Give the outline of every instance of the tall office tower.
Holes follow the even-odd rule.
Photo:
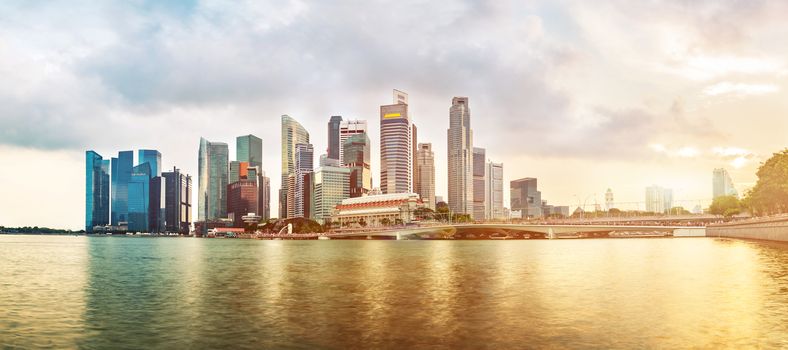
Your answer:
[[[608,188],[605,193],[605,205],[606,211],[608,211],[613,208],[614,208],[614,196],[612,190]]]
[[[146,232],[150,230],[150,186],[152,170],[149,161],[136,166],[132,168],[131,178],[128,184],[128,231]]]
[[[673,195],[672,189],[665,188],[655,185],[646,188],[645,195],[645,208],[647,212],[660,213],[668,213],[672,207]]]
[[[394,104],[380,106],[380,135],[381,141],[380,162],[381,166],[380,181],[380,187],[383,194],[398,193],[412,193],[412,167],[411,126],[408,114],[407,94],[394,89]]]
[[[110,206],[109,200],[110,196],[110,178],[109,174],[110,160],[105,160],[96,151],[90,150],[86,152],[86,204],[85,231],[92,234],[94,226],[104,226],[109,224],[110,212],[109,214]]]
[[[467,97],[454,97],[450,109],[450,126],[447,133],[448,147],[448,204],[451,211],[460,214],[473,212],[473,157],[472,134],[470,123],[470,111]]]
[[[332,166],[339,167],[341,166],[340,161],[339,159],[330,158],[327,154],[322,154],[319,159],[319,165],[320,167],[325,166]]]
[[[732,179],[726,169],[722,168],[715,168],[713,171],[713,199],[722,196],[734,196],[738,197],[738,193],[733,185]]]
[[[342,200],[350,197],[350,177],[351,169],[337,166],[322,166],[316,170],[312,177],[313,181],[313,196],[312,203],[314,204],[311,217],[318,222],[323,223],[325,219],[330,218],[334,209]]]
[[[260,215],[264,221],[270,219],[270,203],[271,193],[270,182],[270,178],[266,176],[264,172],[260,172],[257,176],[258,180],[258,189],[259,193],[258,197],[260,202],[258,203],[259,207],[258,211],[258,215]]]
[[[228,182],[228,156],[229,152],[227,143],[215,142],[211,142],[201,137],[200,144],[198,162],[198,220],[203,221],[218,220],[226,217],[227,211],[226,191]]]
[[[259,197],[259,193],[256,179],[241,179],[238,181],[227,185],[227,202],[228,218],[232,220],[235,227],[244,227],[244,223],[242,217],[250,213],[258,214],[259,207],[258,203]]]
[[[416,184],[418,180],[417,156],[418,146],[417,129],[416,125],[412,123],[411,126],[411,161],[412,161],[411,168],[411,174],[412,174],[411,178],[412,182],[410,187],[411,191],[415,191]]]
[[[344,145],[347,139],[357,134],[367,134],[367,124],[366,120],[349,120],[347,121],[342,121],[340,124],[339,136],[340,144],[340,162],[342,166],[346,165],[344,158]]]
[[[159,232],[164,230],[164,188],[161,176],[162,165],[161,161],[162,157],[160,152],[156,150],[138,150],[138,164],[149,163],[151,170],[151,177],[149,187],[150,192],[149,199],[149,227],[146,231],[153,232]]]
[[[231,184],[240,180],[247,177],[248,169],[251,165],[247,162],[243,161],[231,161],[229,164],[229,178],[228,183]]]
[[[305,217],[304,205],[306,200],[308,206],[308,202],[309,198],[304,197],[305,191],[309,189],[304,182],[304,175],[314,172],[314,150],[313,145],[300,143],[295,145],[294,186],[292,193],[292,197],[288,196],[289,198],[293,198],[291,207],[289,199],[288,201],[288,217]]]
[[[327,126],[327,137],[328,143],[327,154],[328,158],[339,160],[341,160],[341,148],[342,146],[340,138],[340,128],[342,121],[342,116],[331,116],[330,120]]]
[[[473,168],[472,172],[473,180],[473,219],[479,221],[487,219],[487,196],[486,192],[487,188],[486,184],[487,180],[486,168],[486,150],[483,148],[473,147]]]
[[[236,161],[248,163],[249,166],[262,166],[262,139],[250,134],[249,135],[239,136],[236,139]]]
[[[432,148],[431,143],[419,143],[416,158],[415,177],[417,180],[414,187],[414,192],[418,193],[426,206],[435,211],[436,198],[435,197],[435,176],[434,155]]]
[[[487,167],[486,174],[486,205],[486,218],[493,220],[498,220],[505,219],[503,200],[503,163],[498,163],[488,162],[486,166]]]
[[[522,212],[522,218],[537,218],[542,216],[542,212],[541,208],[542,204],[541,196],[541,192],[537,190],[537,178],[523,178],[510,182],[510,202],[511,210],[514,211],[518,210]]]
[[[165,213],[164,217],[165,225],[165,231],[170,232],[184,234],[188,234],[191,221],[191,213],[192,203],[191,199],[192,183],[191,176],[181,173],[179,169],[173,167],[172,171],[162,173],[165,187]]]
[[[120,151],[117,158],[111,158],[111,224],[114,226],[126,225],[128,221],[128,185],[131,179],[131,175],[133,166],[133,151]]]
[[[360,197],[367,194],[371,191],[372,185],[370,162],[371,158],[371,149],[370,140],[366,133],[352,135],[343,142],[343,154],[344,166],[350,169],[349,180],[349,197]]]
[[[290,187],[291,181],[290,176],[295,177],[295,145],[300,143],[305,144],[309,144],[309,134],[303,126],[294,119],[286,115],[282,115],[281,120],[281,140],[282,164],[281,187],[279,193],[279,218],[285,218],[292,217],[292,211],[287,210],[295,207],[288,201],[293,197],[289,197],[293,192]],[[292,183],[296,183],[293,178]]]

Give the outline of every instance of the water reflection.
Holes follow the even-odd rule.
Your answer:
[[[788,347],[788,245],[717,239],[617,239],[544,241],[275,241],[81,237],[40,237],[20,236],[0,238],[0,346],[76,348],[238,348],[283,347],[318,348],[391,347],[499,348],[560,346],[572,348]]]

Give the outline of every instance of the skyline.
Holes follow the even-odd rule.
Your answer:
[[[363,27],[364,17],[342,6],[322,8],[322,4],[293,3],[274,10],[215,5],[209,2],[179,9],[170,4],[76,6],[73,11],[97,16],[73,16],[67,11],[43,11],[35,5],[2,4],[3,12],[19,19],[1,23],[0,68],[7,72],[7,80],[1,84],[0,163],[55,168],[58,176],[4,172],[0,177],[0,193],[19,200],[0,203],[0,223],[9,226],[36,225],[79,229],[84,221],[84,189],[72,184],[84,182],[84,150],[92,149],[108,159],[122,150],[155,149],[162,153],[161,170],[176,167],[197,179],[196,151],[199,137],[228,144],[232,155],[235,136],[253,134],[263,139],[263,169],[271,179],[272,193],[279,189],[279,116],[289,114],[308,129],[318,156],[327,146],[324,129],[331,115],[368,121],[373,150],[371,171],[376,188],[380,186],[378,108],[387,103],[392,87],[409,93],[409,116],[419,128],[418,142],[434,145],[436,194],[447,199],[445,134],[449,126],[449,108],[452,96],[467,96],[474,101],[474,146],[485,148],[490,161],[504,164],[504,184],[523,177],[539,178],[539,189],[550,203],[573,206],[595,192],[597,203],[604,204],[604,190],[612,188],[619,202],[643,202],[643,189],[653,184],[674,189],[674,199],[711,199],[711,173],[714,168],[727,168],[739,192],[754,181],[756,165],[781,148],[788,125],[786,121],[784,52],[768,43],[784,4],[764,3],[747,4],[702,2],[680,6],[602,3],[594,5],[568,2],[563,6],[537,2],[516,10],[487,5],[452,4],[445,12],[440,6],[427,4],[423,13],[408,15],[400,31],[405,53],[393,52],[373,39],[391,37],[391,29]],[[284,48],[284,57],[294,58],[292,63],[254,53]],[[396,9],[367,9],[367,13],[390,19]],[[308,33],[325,32],[319,39],[298,37],[296,27]],[[623,33],[612,29],[639,22],[648,23]],[[315,21],[325,11],[340,11],[338,16]],[[295,39],[273,45],[265,40],[274,37]],[[60,189],[37,188],[36,183],[47,183]],[[469,24],[460,30],[450,25],[459,21]],[[431,33],[427,40],[417,40],[422,32]],[[509,191],[504,190],[504,204],[509,204]],[[52,198],[45,204],[33,198]],[[194,73],[210,66],[204,75]],[[187,57],[202,56],[198,62]]]

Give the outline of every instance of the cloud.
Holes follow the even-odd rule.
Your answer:
[[[726,95],[730,94],[739,96],[756,95],[760,95],[774,93],[780,90],[779,86],[772,84],[747,84],[741,83],[721,82],[704,88],[703,94],[710,96]]]

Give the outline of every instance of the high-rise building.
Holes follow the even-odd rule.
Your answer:
[[[467,97],[454,97],[450,109],[450,126],[447,132],[448,150],[448,204],[451,211],[455,213],[473,213],[473,174],[472,170],[473,154],[472,132],[470,122],[470,111]]]
[[[608,211],[613,208],[614,208],[614,196],[612,191],[609,187],[606,191],[605,196],[605,210]]]
[[[152,169],[150,162],[145,162],[132,168],[131,178],[128,184],[128,231],[146,232],[150,230],[150,195],[151,193],[150,188]]]
[[[198,162],[198,221],[211,221],[226,218],[227,210],[226,192],[228,181],[228,156],[229,152],[227,143],[215,142],[211,142],[201,137],[200,144]]]
[[[410,193],[412,189],[412,167],[411,124],[408,113],[407,94],[394,89],[394,104],[380,106],[380,136],[381,158],[380,189],[384,194],[399,193]]]
[[[367,124],[366,120],[347,120],[340,123],[339,137],[340,141],[340,164],[344,166],[346,163],[344,156],[344,145],[347,139],[357,134],[367,134]]]
[[[92,233],[95,226],[105,226],[109,224],[110,214],[110,181],[109,172],[110,162],[94,151],[90,150],[86,152],[86,206],[85,229],[86,233]]]
[[[162,166],[162,156],[160,152],[156,150],[145,149],[138,151],[138,164],[149,163],[151,171],[150,175],[149,192],[149,206],[148,210],[149,216],[149,232],[160,232],[164,230],[164,200],[164,188],[161,176]]]
[[[172,172],[163,172],[162,176],[164,180],[165,194],[165,212],[164,219],[166,232],[175,232],[183,234],[188,234],[191,221],[191,213],[192,203],[191,199],[192,183],[191,176],[181,173],[179,169],[173,167]]]
[[[341,152],[342,144],[340,138],[340,128],[342,121],[342,116],[331,116],[330,120],[327,126],[327,141],[328,139],[327,157],[331,159],[341,160]]]
[[[249,135],[239,136],[236,139],[236,161],[241,162],[246,162],[250,166],[262,166],[262,139],[250,134]]]
[[[541,206],[542,208],[541,192],[537,190],[537,178],[523,178],[510,182],[510,205],[512,211],[522,211],[522,218],[537,218],[542,216]]]
[[[326,219],[330,218],[335,207],[345,199],[350,197],[350,177],[351,169],[342,167],[332,166],[322,166],[316,170],[313,176],[313,197],[314,209],[312,212],[312,218],[322,223]]]
[[[292,211],[287,210],[295,207],[289,201],[293,197],[287,197],[295,192],[289,187],[295,184],[295,163],[296,159],[295,148],[296,144],[309,144],[309,134],[303,126],[294,119],[287,115],[282,115],[281,120],[281,141],[282,145],[281,149],[282,155],[282,182],[279,194],[279,217],[284,218],[291,217]]]
[[[229,178],[228,183],[231,184],[238,181],[243,178],[246,178],[248,174],[248,170],[251,165],[247,162],[243,161],[231,161],[229,164]]]
[[[415,184],[414,192],[419,194],[426,207],[435,210],[436,208],[435,185],[435,177],[434,154],[431,143],[419,143],[416,158],[416,176],[417,181]]]
[[[244,223],[242,217],[250,213],[258,214],[259,206],[259,193],[256,179],[241,179],[233,183],[227,185],[227,202],[228,218],[232,220],[235,227],[244,227]]]
[[[665,188],[655,185],[646,188],[645,195],[645,208],[647,212],[660,213],[668,213],[672,207],[673,197],[672,189]]]
[[[417,160],[416,160],[418,148],[417,127],[413,122],[411,125],[411,149],[412,147],[411,158],[412,163],[411,166],[412,182],[410,187],[413,192],[418,181],[417,174],[418,176]]]
[[[295,145],[295,160],[294,177],[295,181],[293,190],[292,201],[292,209],[288,200],[288,217],[305,217],[305,202],[309,207],[309,199],[303,196],[308,189],[304,182],[304,176],[314,171],[314,150],[313,145],[300,143]]]
[[[138,151],[138,160],[137,164],[150,163],[151,171],[151,178],[161,176],[162,164],[161,162],[162,156],[160,152],[156,150],[150,150],[144,149]]]
[[[266,220],[270,219],[270,202],[271,194],[270,181],[269,177],[265,176],[264,172],[257,173],[258,185],[258,189],[259,193],[258,195],[259,203],[258,215],[261,215],[262,220]]]
[[[713,199],[722,196],[739,196],[733,184],[733,182],[729,174],[726,169],[722,168],[715,168],[713,171],[712,187],[713,193]]]
[[[120,151],[117,158],[111,158],[111,224],[114,226],[122,226],[127,224],[128,220],[128,185],[131,179],[131,175],[133,166],[133,151]]]
[[[359,197],[367,194],[371,191],[372,185],[370,162],[371,160],[371,149],[370,140],[366,133],[361,133],[350,136],[343,142],[343,154],[344,166],[350,169],[349,180],[349,193],[350,197]]]
[[[486,152],[485,148],[473,147],[473,167],[472,171],[473,181],[473,208],[472,219],[479,221],[487,219],[487,196],[486,192],[487,188],[486,184],[487,180]]]
[[[503,163],[498,163],[488,162],[486,166],[487,167],[486,176],[487,174],[486,185],[487,188],[485,192],[487,197],[486,202],[487,203],[486,210],[487,212],[485,216],[491,220],[501,220],[506,218],[504,211],[503,200]]]

